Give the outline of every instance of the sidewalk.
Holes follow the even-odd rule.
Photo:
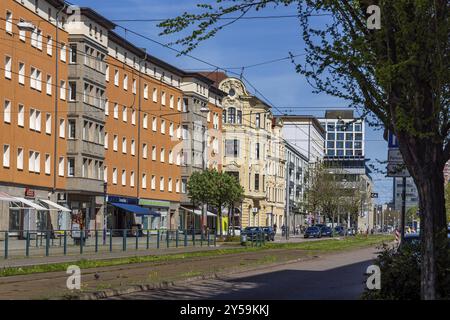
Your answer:
[[[217,242],[216,247],[212,245],[208,247],[206,244],[193,247],[179,247],[154,249],[154,248],[148,250],[144,249],[111,252],[91,253],[66,256],[35,257],[10,259],[0,259],[0,268],[16,267],[20,267],[51,264],[56,263],[75,262],[83,259],[86,260],[104,260],[140,256],[149,256],[153,255],[156,256],[181,253],[207,251],[230,248],[237,248],[242,246],[230,245],[225,245]]]

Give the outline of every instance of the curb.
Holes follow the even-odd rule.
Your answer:
[[[267,269],[273,267],[286,265],[294,263],[307,261],[319,258],[319,256],[312,256],[314,257],[300,258],[283,262],[242,270],[237,270],[229,272],[217,273],[193,277],[178,281],[164,281],[159,283],[146,285],[138,285],[123,289],[109,289],[97,292],[82,294],[78,296],[70,297],[71,300],[96,300],[105,299],[117,296],[147,291],[155,289],[166,289],[195,281],[204,280],[220,279],[225,276],[229,276],[241,272],[249,272]],[[56,298],[56,300],[64,300],[64,296],[63,298]]]

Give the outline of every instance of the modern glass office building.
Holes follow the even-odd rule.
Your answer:
[[[353,111],[345,110],[335,110],[331,111],[326,111],[325,118],[319,119],[320,122],[326,131],[325,152],[325,157],[336,157],[340,158],[355,157],[364,157],[364,153],[365,127],[363,119],[354,119]]]

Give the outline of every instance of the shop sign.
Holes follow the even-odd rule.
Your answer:
[[[168,201],[155,200],[145,199],[139,199],[139,203],[138,204],[143,206],[160,207],[170,207],[170,202]]]
[[[32,189],[26,188],[25,191],[25,197],[28,198],[35,198],[35,191]]]
[[[107,202],[112,203],[117,203],[130,204],[134,204],[134,205],[138,204],[138,199],[136,198],[130,198],[114,196],[107,196]]]

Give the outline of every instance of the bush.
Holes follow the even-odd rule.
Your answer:
[[[401,250],[383,245],[382,249],[374,264],[380,267],[381,275],[381,290],[370,290],[366,288],[361,299],[370,300],[420,300],[420,284],[421,264],[420,243],[413,243],[403,246]],[[450,265],[447,253],[447,258],[438,266],[438,291],[441,297],[445,299],[449,299],[450,287],[450,283],[449,279],[450,273]]]

